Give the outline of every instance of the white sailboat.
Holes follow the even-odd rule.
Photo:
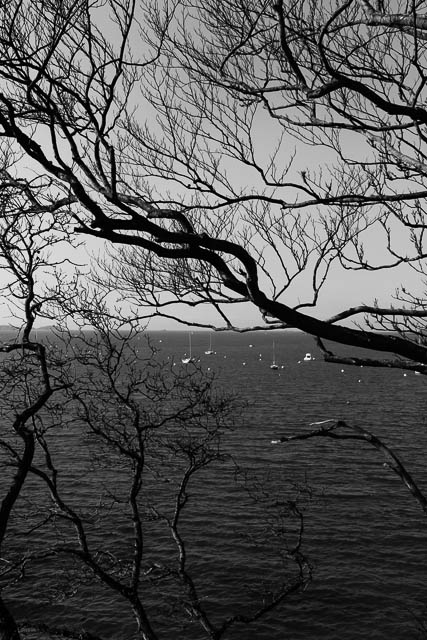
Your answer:
[[[192,354],[192,350],[191,333],[189,333],[189,355],[188,357],[186,353],[184,358],[182,358],[182,362],[183,364],[187,364],[193,361]]]
[[[211,355],[215,352],[212,349],[212,334],[210,334],[209,349],[205,351],[205,354],[207,355]]]
[[[273,340],[273,360],[271,366],[270,364],[270,369],[274,369],[275,370],[279,368],[277,364],[276,365],[275,352],[275,343]]]

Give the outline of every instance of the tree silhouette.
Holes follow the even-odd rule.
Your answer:
[[[59,197],[69,204],[79,233],[106,239],[112,244],[133,248],[124,251],[146,285],[138,300],[159,315],[179,317],[175,303],[214,306],[222,329],[235,326],[228,311],[234,302],[254,305],[264,323],[243,329],[295,327],[322,339],[397,355],[398,361],[388,358],[386,366],[398,366],[401,358],[425,365],[423,280],[424,272],[425,122],[424,96],[425,18],[421,5],[402,2],[376,4],[357,0],[330,4],[300,0],[289,7],[280,2],[185,2],[159,3],[110,0],[99,7],[97,2],[15,2],[3,6],[0,76],[2,80],[0,123],[5,138],[18,147],[33,170],[47,172]],[[396,300],[390,307],[379,303],[383,284],[375,298],[365,303],[359,299],[331,316],[320,318],[315,310],[332,277],[349,271],[373,275],[380,270],[393,284]],[[341,321],[365,316],[363,329],[350,328]],[[400,286],[411,275],[411,287]]]

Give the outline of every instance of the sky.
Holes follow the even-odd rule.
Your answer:
[[[406,267],[389,271],[385,270],[366,272],[345,271],[337,266],[331,269],[315,309],[307,308],[305,312],[320,318],[327,318],[347,308],[364,304],[371,305],[376,299],[382,307],[392,304],[396,288],[403,284],[413,286],[419,279],[414,272]],[[263,323],[261,315],[257,308],[250,304],[234,305],[232,311],[229,304],[226,309],[232,323],[239,327],[258,326]],[[198,308],[176,307],[178,316],[191,322],[212,324],[216,326],[224,326],[223,320],[219,316],[216,311],[206,306]],[[70,252],[70,256],[79,264],[86,265],[104,253],[104,242],[90,237],[81,236],[83,244],[76,252]],[[309,299],[311,290],[310,281],[312,273],[308,272],[296,280],[282,300],[285,304],[294,305]],[[306,160],[305,167],[317,171],[325,160],[325,151],[320,148],[309,149],[310,155],[306,154],[307,148],[301,144],[296,144],[297,152]],[[148,326],[152,329],[185,329],[185,326],[170,319],[160,318],[153,318]],[[380,241],[384,242],[376,232],[371,230],[368,238],[372,254],[381,257]],[[260,144],[265,144],[266,152],[275,133],[273,128],[268,129],[269,122],[267,120],[264,129],[264,137]],[[0,308],[0,323],[9,322],[11,317],[4,303]],[[279,285],[282,276],[277,265],[269,267]],[[296,164],[289,177],[297,180],[301,164]],[[37,173],[37,168],[27,165],[24,172]],[[243,181],[248,176],[236,175],[237,181]],[[344,324],[351,325],[352,320],[347,320]],[[362,320],[359,315],[355,320]]]
[[[326,318],[348,307],[373,303],[376,298],[381,305],[391,305],[396,290],[402,283],[419,286],[419,277],[412,271],[406,268],[389,271],[385,270],[366,273],[346,271],[334,267],[330,272],[315,311],[306,310],[318,317]],[[318,172],[326,169],[333,160],[332,152],[320,146],[308,146],[289,137],[284,138],[283,149],[277,160],[278,165],[286,163],[293,152],[296,151],[296,159],[289,173],[289,180],[301,181],[300,171],[305,170]],[[278,125],[269,118],[261,109],[256,118],[256,131],[254,139],[257,156],[266,161],[277,140],[279,132]],[[310,299],[310,272],[297,279],[282,299],[285,304],[294,305]],[[259,312],[252,305],[237,305],[231,314],[232,321],[239,326],[258,325],[262,321]],[[232,182],[256,187],[257,174],[242,163],[240,166],[227,163]],[[215,323],[218,317],[216,313],[206,307],[198,310],[183,311],[183,317],[200,322]],[[76,261],[86,265],[90,253],[96,254],[101,250],[103,245],[89,238],[85,242],[85,246],[77,251]],[[368,153],[366,143],[361,137],[354,137],[346,141],[352,153],[362,158]],[[368,242],[373,257],[381,255],[380,243],[384,240],[377,231],[373,230],[368,233]],[[267,267],[280,288],[284,278],[277,261]],[[150,323],[151,328],[176,328],[174,321],[157,318]],[[23,172],[37,172],[37,169],[30,164],[22,164]],[[6,321],[8,316],[5,305],[0,305],[0,311]],[[49,140],[41,137],[40,141],[47,149],[50,145]],[[293,193],[286,190],[286,197],[291,198]],[[405,243],[403,239],[397,243],[403,248]]]

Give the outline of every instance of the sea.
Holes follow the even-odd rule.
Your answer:
[[[398,456],[421,490],[427,495],[427,378],[401,369],[375,368],[325,363],[314,339],[299,332],[191,332],[192,356],[202,368],[216,376],[216,387],[236,396],[239,407],[223,443],[228,459],[200,476],[184,528],[189,537],[188,552],[200,592],[216,623],[235,615],[251,615],[266,601],[287,570],[291,580],[297,569],[280,554],[284,539],[291,548],[299,538],[299,512],[303,519],[301,551],[313,571],[308,587],[285,598],[280,606],[250,624],[235,624],[224,637],[229,640],[403,640],[427,637],[427,518],[401,479],[387,466],[383,454],[367,442],[318,438],[278,443],[273,441],[314,430],[313,423],[339,419],[371,431]],[[106,591],[100,597],[90,582],[55,600],[46,598],[48,581],[35,571],[5,591],[12,608],[22,618],[63,626],[77,625],[104,639],[132,640],[136,629],[123,604]],[[160,639],[201,640],[208,636],[197,624],[178,626],[171,611],[160,602],[166,592],[160,590],[148,601]],[[185,331],[152,331],[149,336],[163,358],[180,368],[188,350],[190,335]],[[272,506],[280,504],[299,505],[289,522],[279,522],[272,517]],[[77,506],[80,492],[88,492],[86,476],[82,487],[76,474],[72,494]],[[348,347],[333,347],[342,356],[361,355]],[[160,536],[147,551],[162,554]],[[118,534],[105,529],[102,536]],[[278,369],[270,369],[274,357]]]

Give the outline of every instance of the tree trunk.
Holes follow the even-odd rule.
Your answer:
[[[136,598],[131,601],[133,611],[137,622],[141,640],[159,640],[157,635],[152,628],[143,606],[138,598]]]
[[[4,602],[2,597],[0,594],[0,640],[21,640],[21,639],[16,622],[13,616]]]

